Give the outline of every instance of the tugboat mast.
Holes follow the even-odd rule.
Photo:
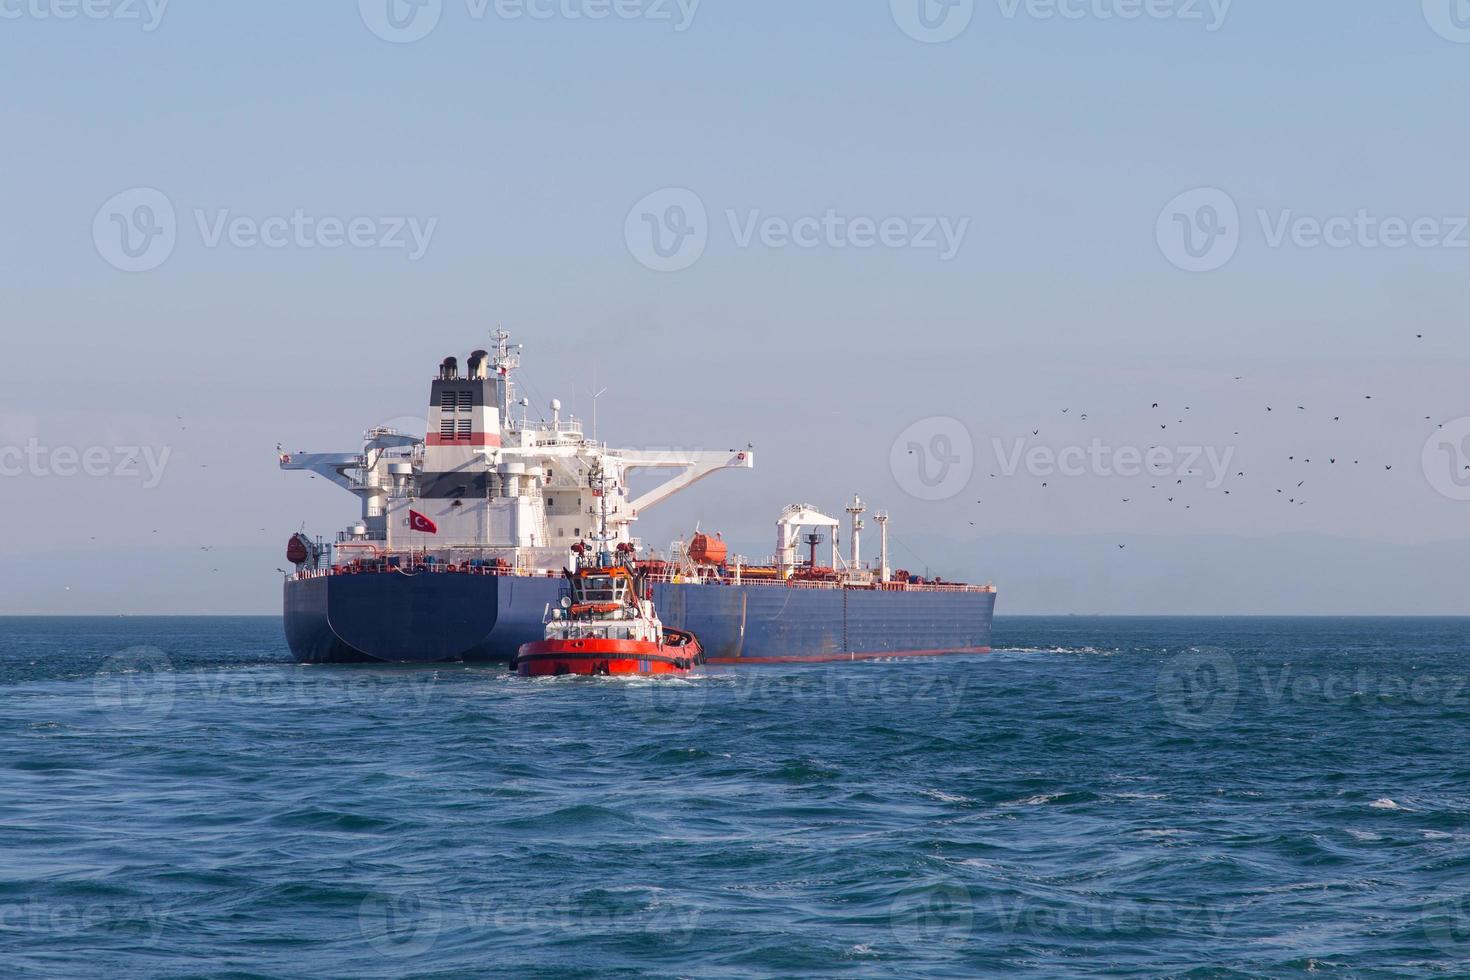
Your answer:
[[[613,563],[613,554],[609,547],[609,542],[613,536],[608,533],[608,513],[606,475],[599,456],[593,464],[589,477],[589,484],[599,501],[599,525],[596,537],[598,544],[598,567],[609,568]]]

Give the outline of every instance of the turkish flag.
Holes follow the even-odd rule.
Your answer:
[[[432,534],[437,534],[437,525],[427,517],[415,511],[410,510],[409,515],[409,524],[411,529],[417,531]]]

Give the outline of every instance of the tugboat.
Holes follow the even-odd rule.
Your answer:
[[[657,615],[646,573],[637,566],[634,546],[624,541],[609,549],[613,536],[607,530],[607,486],[601,466],[595,466],[588,483],[602,503],[596,555],[581,541],[572,548],[577,568],[564,570],[566,589],[557,608],[546,608],[544,639],[522,645],[511,665],[521,677],[579,675],[594,676],[684,674],[706,662],[700,643],[693,633],[664,626]]]

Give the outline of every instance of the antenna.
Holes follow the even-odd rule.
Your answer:
[[[598,443],[598,399],[607,392],[608,388],[604,387],[592,395],[592,437],[594,444]]]
[[[495,343],[495,354],[492,367],[501,380],[501,417],[505,424],[509,422],[512,400],[509,373],[520,367],[520,353],[522,345],[509,345],[510,334],[503,329],[497,329],[493,336]]]

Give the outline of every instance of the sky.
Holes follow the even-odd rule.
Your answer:
[[[801,500],[835,513],[854,492],[891,513],[895,538],[945,551],[949,574],[997,582],[1038,580],[1015,536],[1083,576],[1108,577],[1109,609],[1153,612],[1148,584],[1212,559],[1198,542],[1291,541],[1307,578],[1339,552],[1314,540],[1390,549],[1406,572],[1381,585],[1382,612],[1422,589],[1402,551],[1470,539],[1469,219],[1462,106],[1470,84],[1470,3],[1233,0],[339,0],[222,4],[183,0],[0,0],[0,205],[0,497],[8,514],[0,612],[272,611],[285,539],[300,526],[327,535],[354,519],[354,497],[276,467],[275,450],[348,451],[370,425],[422,418],[436,362],[484,346],[498,325],[526,345],[524,381],[540,412],[554,396],[585,416],[598,389],[600,436],[618,446],[757,449],[756,470],[717,475],[645,516],[640,532],[659,547],[700,523],[763,558],[779,508]],[[1191,611],[1252,611],[1225,579]],[[1333,579],[1296,592],[1303,611],[1332,607]],[[132,563],[150,571],[119,592],[113,569]],[[1281,548],[1262,545],[1260,576],[1269,584]]]

